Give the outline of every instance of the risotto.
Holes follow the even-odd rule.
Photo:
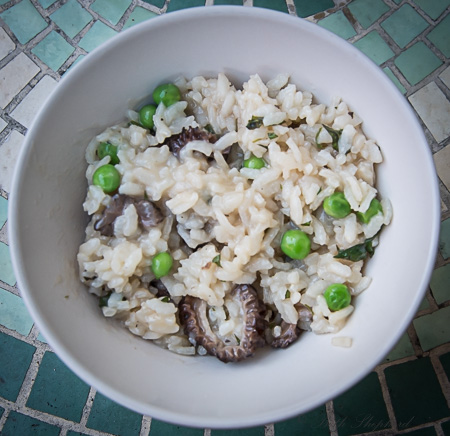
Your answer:
[[[339,332],[354,309],[353,300],[370,285],[372,279],[363,274],[363,266],[374,253],[380,230],[391,221],[392,209],[389,200],[380,197],[375,185],[375,166],[382,162],[382,155],[375,141],[366,137],[361,128],[361,120],[340,98],[333,98],[328,105],[316,103],[311,93],[297,88],[284,73],[265,83],[256,74],[237,89],[223,73],[214,78],[196,77],[188,80],[183,77],[155,89],[152,103],[129,113],[127,122],[110,127],[91,141],[86,150],[88,191],[83,207],[89,216],[85,242],[79,247],[78,260],[81,280],[97,298],[104,317],[115,317],[132,333],[177,353],[188,355],[213,355],[225,362],[239,361],[251,356],[261,347],[285,348],[296,341],[304,330],[320,334]],[[332,344],[351,347],[351,337],[334,338]]]

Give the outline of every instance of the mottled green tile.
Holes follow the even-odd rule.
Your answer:
[[[391,49],[376,30],[373,30],[363,37],[354,43],[354,46],[358,48],[377,64],[380,65],[392,57],[394,53]]]
[[[205,0],[171,0],[168,7],[167,12],[171,12],[177,10],[200,6],[205,6]]]
[[[385,361],[390,362],[407,357],[414,356],[414,349],[407,333],[404,333],[394,347],[389,353],[386,357]]]
[[[449,411],[439,383],[429,357],[423,357],[418,359],[400,364],[391,366],[385,369],[385,376],[390,396],[397,421],[398,429],[402,430],[440,419],[448,415]]]
[[[46,9],[58,0],[38,0],[42,7]]]
[[[343,394],[333,400],[334,406],[335,417],[339,435],[341,436],[372,432],[390,428],[389,418],[377,374],[372,372],[356,385]]]
[[[214,5],[231,5],[242,6],[243,4],[243,0],[214,0]]]
[[[296,8],[297,15],[303,18],[314,15],[332,8],[335,6],[334,2],[331,0],[316,0],[312,1],[298,0],[293,0]]]
[[[5,4],[11,0],[0,0],[0,6],[4,5]]]
[[[265,428],[262,426],[258,427],[254,427],[246,429],[224,430],[211,430],[211,436],[264,436],[265,434]],[[158,436],[155,434],[151,435],[149,436]]]
[[[18,296],[0,287],[0,324],[25,336],[29,334],[33,325],[33,321],[22,299]]]
[[[285,0],[253,0],[253,5],[257,7],[260,7],[274,10],[282,12],[288,12],[287,6]]]
[[[133,26],[134,25],[147,20],[155,17],[159,15],[153,12],[138,6],[131,12],[131,13],[128,18],[123,27],[123,29],[126,29]]]
[[[23,0],[16,4],[2,13],[1,12],[0,16],[5,22],[14,34],[21,44],[25,44],[47,27],[47,23],[29,0]]]
[[[425,297],[422,301],[419,307],[418,311],[425,310],[425,309],[429,309],[430,307],[430,305],[428,299]]]
[[[406,89],[404,87],[392,71],[389,67],[384,67],[383,70],[393,82],[402,94],[404,94],[406,93]]]
[[[69,1],[56,10],[50,17],[58,26],[62,30],[71,38],[73,38],[93,20],[92,15],[87,12],[76,0],[69,0]]]
[[[143,0],[144,2],[155,6],[159,8],[162,8],[164,6],[165,2],[165,0]]]
[[[450,0],[413,0],[415,4],[416,4],[428,15],[435,21],[450,5]]]
[[[2,436],[58,436],[61,430],[60,428],[34,418],[19,413],[14,411],[11,411],[6,421],[2,431]]]
[[[450,257],[450,218],[447,218],[447,219],[441,222],[440,232],[439,239],[439,249],[442,256],[445,260],[449,259]]]
[[[131,0],[95,0],[90,7],[94,11],[114,25],[116,25],[122,17],[132,2]]]
[[[408,4],[401,5],[401,7],[380,24],[384,29],[397,44],[402,49],[429,26],[425,19]]]
[[[62,36],[55,31],[52,31],[32,49],[32,53],[38,57],[55,72],[59,69],[75,50],[75,48],[68,43]]]
[[[33,355],[36,349],[31,345],[5,334],[0,332],[0,380],[4,380],[0,384],[0,396],[6,399],[15,402],[32,360]]]
[[[348,39],[356,35],[356,32],[350,22],[342,11],[338,11],[334,13],[319,21],[318,20],[318,25],[327,29],[331,31],[337,35],[345,39]]]
[[[450,341],[450,306],[437,310],[437,311],[417,318],[413,321],[421,346],[424,351],[430,350],[438,346]]]
[[[0,280],[14,287],[16,280],[13,269],[10,255],[9,248],[6,244],[0,242]]]
[[[5,198],[1,196],[0,197],[0,229],[1,229],[7,220],[8,214],[8,200]]]
[[[401,72],[411,85],[415,85],[430,74],[442,64],[442,62],[421,40],[401,53],[394,61],[394,62]]]
[[[180,435],[187,436],[203,436],[204,431],[200,429],[188,428],[167,423],[162,422],[155,419],[152,419],[150,431],[150,436],[157,436],[161,435],[168,436],[176,436]]]
[[[138,435],[141,427],[142,416],[119,405],[97,392],[89,416],[86,426],[89,428],[104,432],[122,436],[133,436]]]
[[[77,422],[81,419],[83,409],[89,393],[90,388],[66,367],[64,363],[52,352],[46,352],[44,355],[40,364],[37,376],[26,404],[28,407],[69,420]]]
[[[448,15],[426,36],[433,44],[436,47],[448,58],[450,58],[450,15]]]
[[[104,42],[112,37],[118,33],[100,21],[96,21],[94,24],[79,42],[79,46],[88,52],[93,50]]]
[[[284,421],[279,422],[274,424],[275,436],[296,436],[312,434],[313,431],[314,436],[328,436],[330,433],[327,414],[325,406],[321,406],[309,412]]]
[[[432,276],[430,284],[431,291],[437,303],[440,304],[446,301],[450,300],[450,264],[448,264],[434,270]]]
[[[362,27],[366,29],[375,22],[385,13],[389,11],[389,7],[381,0],[353,0],[348,6],[352,14],[357,20],[361,25]]]

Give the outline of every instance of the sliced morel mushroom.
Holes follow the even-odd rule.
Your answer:
[[[263,315],[265,308],[263,304],[258,298],[257,293],[253,287],[248,285],[237,285],[232,291],[231,295],[237,297],[242,309],[244,326],[242,337],[237,345],[227,345],[215,334],[210,324],[207,313],[208,306],[205,301],[195,297],[189,296],[184,297],[179,306],[179,313],[181,322],[184,326],[185,333],[199,345],[203,346],[208,354],[215,356],[220,360],[226,363],[231,362],[238,362],[254,355],[256,349],[265,345],[265,341],[263,335],[265,324]]]
[[[298,328],[296,324],[289,324],[283,320],[280,325],[281,329],[281,334],[273,340],[271,346],[275,348],[286,348],[298,339],[300,333],[300,329]]]
[[[207,131],[208,130],[203,130],[197,127],[189,127],[188,129],[184,128],[179,134],[173,135],[169,137],[164,141],[162,145],[167,145],[174,156],[179,157],[180,150],[187,144],[192,141],[199,140],[203,140],[207,141],[211,143],[216,143],[217,139],[216,135]]]

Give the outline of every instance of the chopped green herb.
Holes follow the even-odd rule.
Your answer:
[[[332,129],[332,128],[325,125],[322,126],[325,128],[332,138],[332,146],[337,152],[338,150],[338,142],[342,133],[342,129],[338,130]]]
[[[167,296],[163,296],[165,297],[161,298],[161,301],[166,303],[170,302],[170,298]]]
[[[251,119],[248,123],[246,127],[250,130],[253,130],[262,126],[263,124],[263,117],[254,116],[253,115]]]
[[[239,337],[236,336],[238,335],[234,335],[238,346],[239,346],[241,341],[240,341]]]
[[[285,299],[289,299],[291,295],[290,291],[288,290],[286,290],[285,297]]]
[[[374,253],[375,249],[372,243],[375,236],[368,239],[361,243],[344,250],[340,250],[334,258],[346,259],[355,262],[366,259],[367,256],[372,257]]]
[[[311,225],[311,221],[307,221],[309,222],[306,222],[300,225],[303,226],[310,226]]]
[[[209,124],[208,124],[204,126],[204,129],[208,132],[212,134],[215,134],[215,132],[211,125]]]
[[[269,139],[273,140],[274,139],[278,137],[278,135],[273,132],[269,132],[268,135]]]
[[[106,294],[106,295],[99,298],[99,307],[106,307],[108,305],[108,301],[112,293],[111,291]]]
[[[213,258],[212,262],[216,264],[220,267],[221,267],[221,265],[220,261],[221,257],[219,253],[218,255],[217,255]]]

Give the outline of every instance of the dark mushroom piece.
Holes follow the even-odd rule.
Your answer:
[[[283,320],[280,325],[281,329],[281,334],[272,341],[271,346],[274,348],[286,348],[298,339],[301,330],[297,326],[297,324],[289,324]]]
[[[196,127],[188,127],[190,128],[185,128],[178,134],[173,135],[167,138],[161,145],[168,145],[169,149],[175,157],[179,157],[180,152],[183,147],[187,144],[192,141],[199,140],[204,140],[214,144],[217,140],[217,136],[214,134]]]
[[[265,340],[263,337],[265,323],[263,315],[265,307],[258,297],[256,290],[251,285],[237,285],[232,291],[231,296],[237,296],[239,301],[242,306],[243,319],[244,323],[243,334],[238,345],[228,345],[221,341],[213,331],[209,322],[207,314],[207,304],[205,301],[195,297],[189,296],[184,297],[179,306],[179,311],[180,319],[184,327],[185,333],[199,345],[203,346],[209,354],[215,356],[223,362],[238,362],[254,355],[256,348],[265,346]]]

